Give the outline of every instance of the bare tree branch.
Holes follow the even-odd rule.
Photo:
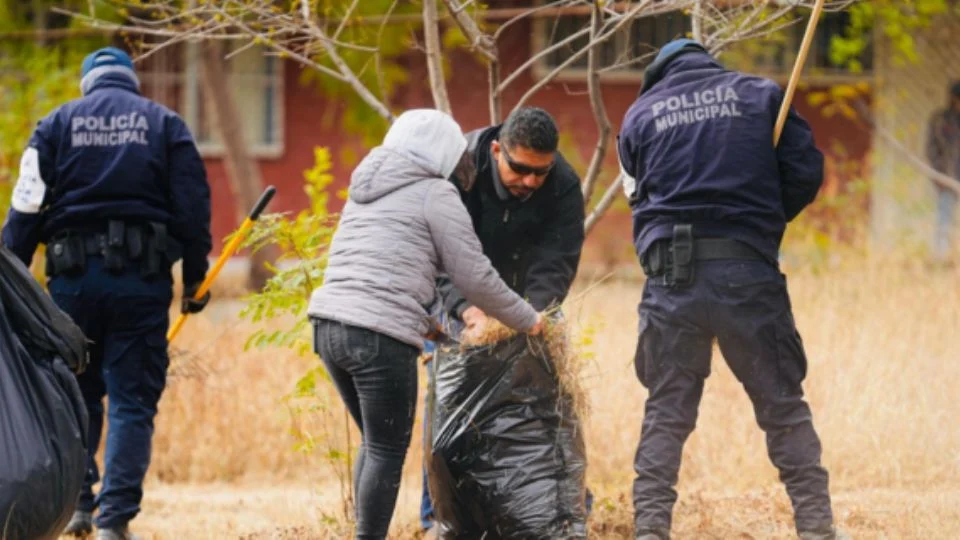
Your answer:
[[[349,7],[336,30],[335,31],[332,36],[332,39],[337,40],[349,21],[354,11],[359,4],[359,0],[353,0],[352,4]],[[309,0],[303,0],[303,3],[306,4]]]
[[[155,27],[156,22],[143,19],[136,25],[107,23],[90,16],[60,10],[90,25],[166,39],[160,43],[152,44],[146,55],[185,40],[202,40],[207,41],[241,39],[249,44],[262,45],[330,77],[350,85],[360,98],[386,119],[392,121],[393,114],[364,84],[339,53],[339,49],[344,48],[379,55],[379,49],[335,41],[313,21],[308,0],[301,0],[300,9],[293,12],[278,11],[269,1],[248,2],[228,0],[220,2],[206,2],[200,6],[177,13],[169,6],[159,2],[145,7],[153,8],[159,19],[167,23],[164,27]],[[317,47],[336,69],[331,69],[311,57],[312,47]]]
[[[331,62],[337,67],[343,78],[346,82],[352,86],[355,92],[382,117],[391,122],[394,120],[394,116],[390,111],[357,77],[348,65],[339,54],[331,41],[327,39],[322,29],[315,24],[309,23],[314,32],[321,38],[320,41],[327,53]]]
[[[651,16],[679,9],[673,4],[664,4],[649,10],[644,10],[652,1],[646,0],[629,12],[621,13],[609,9],[606,13],[612,13],[610,21],[604,24],[604,32],[593,38],[562,65],[564,69],[580,59],[586,53],[605,42],[625,26],[641,16]],[[498,90],[502,92],[525,71],[547,56],[559,50],[573,42],[590,34],[590,24],[561,40],[539,51],[520,66],[506,79],[499,85]],[[563,70],[555,71],[547,76],[551,80]],[[682,1],[674,3],[682,5],[686,3]],[[612,26],[612,30],[607,29]]]
[[[265,40],[276,40],[285,35],[292,36],[284,39],[292,42],[304,37],[297,38],[297,29],[291,28],[261,32],[245,26],[242,32],[232,25],[224,22],[215,22],[212,18],[193,25],[183,21],[178,24],[173,24],[160,28],[152,28],[152,25],[142,24],[123,24],[106,21],[60,8],[53,7],[52,12],[72,17],[96,29],[114,32],[156,37],[175,38],[192,41],[246,41],[255,36]],[[327,36],[326,39],[338,47],[371,53],[375,52],[374,48],[348,43],[332,41]],[[222,9],[216,8],[206,12],[203,16],[224,13]],[[162,47],[169,46],[166,42],[151,45]],[[140,21],[144,19],[131,17],[130,21]]]
[[[146,37],[141,58],[182,42],[239,40],[240,46],[231,56],[260,44],[273,54],[292,59],[316,72],[349,85],[353,92],[382,116],[392,121],[385,79],[389,72],[383,64],[382,47],[387,25],[424,23],[425,57],[436,108],[449,111],[451,101],[444,83],[439,21],[453,20],[488,71],[488,104],[491,121],[499,124],[504,113],[502,102],[506,90],[548,58],[552,67],[522,95],[517,106],[522,106],[560,74],[586,60],[586,92],[599,133],[584,177],[583,194],[588,204],[595,194],[609,147],[612,129],[599,84],[604,74],[646,61],[659,43],[651,43],[650,54],[633,43],[637,37],[631,33],[631,48],[617,50],[613,58],[604,57],[611,39],[619,39],[636,19],[672,12],[692,14],[692,32],[714,54],[732,43],[768,34],[797,23],[789,16],[800,8],[810,7],[817,0],[735,0],[544,0],[539,3],[473,11],[475,0],[443,0],[444,10],[439,9],[435,0],[425,0],[422,13],[396,13],[401,0],[393,0],[387,12],[359,17],[360,0],[338,2],[337,13],[318,13],[310,0],[297,0],[281,10],[274,0],[200,0],[184,9],[182,0],[106,0],[112,5],[126,6],[130,14],[124,24],[107,23],[91,9],[87,16],[69,14],[94,27]],[[499,58],[499,38],[522,21],[541,20],[556,16],[554,31],[564,30],[563,34],[548,39],[547,45],[526,55],[517,67],[505,72]],[[590,230],[616,198],[623,179],[619,175],[590,213],[584,228]],[[352,44],[355,34],[346,29],[361,26],[380,26],[374,46],[366,46],[369,36]],[[830,10],[846,7],[855,0],[826,0]],[[568,20],[560,17],[575,17],[579,26],[569,29]],[[480,21],[500,25],[487,31]],[[589,17],[589,24],[579,24],[583,17]]]
[[[691,18],[692,35],[693,39],[701,43],[703,39],[703,0],[697,0],[694,7]]]
[[[500,65],[498,60],[493,60],[488,62],[489,104],[490,119],[492,124],[500,124],[502,116],[502,98],[501,94],[497,89],[499,85],[500,75]]]
[[[498,41],[503,32],[509,28],[514,24],[524,19],[535,16],[539,13],[552,8],[570,6],[580,4],[586,4],[590,3],[583,0],[557,0],[538,6],[519,14],[508,20],[497,28],[493,35],[494,41]]]
[[[502,113],[502,96],[499,90],[500,68],[498,50],[495,38],[481,31],[476,22],[465,10],[469,3],[461,4],[456,0],[443,0],[449,12],[453,17],[461,31],[471,44],[471,49],[478,50],[486,58],[488,71],[488,104],[491,123],[496,124],[500,122]]]
[[[470,5],[474,3],[474,0],[467,0],[467,2],[466,2],[459,7],[458,12],[466,10]]]
[[[384,75],[384,71],[382,68],[382,55],[380,51],[382,44],[387,21],[398,5],[399,0],[393,0],[387,11],[386,15],[380,25],[378,32],[376,41],[378,50],[375,54],[375,64],[378,87],[385,105],[389,106],[389,98]]]
[[[560,73],[594,48],[600,45],[609,39],[634,19],[648,7],[652,2],[652,0],[644,0],[639,2],[628,12],[622,15],[613,27],[598,36],[580,50],[573,54],[529,89],[521,98],[516,107],[518,108],[522,106],[540,90],[555,79]]]
[[[423,13],[424,35],[426,50],[425,54],[427,63],[430,86],[434,104],[437,109],[449,114],[451,113],[451,107],[444,78],[443,69],[442,50],[439,35],[437,6],[435,0],[423,0]]]
[[[619,71],[636,64],[644,63],[653,58],[656,54],[656,50],[650,51],[652,52],[637,56],[629,60],[609,65],[597,71],[601,74],[608,73],[608,72]]]
[[[498,86],[497,91],[501,92],[538,61],[577,40],[583,37],[590,35],[591,29],[587,26],[556,43],[538,52],[526,61],[520,66]],[[589,44],[585,52],[593,49]]]
[[[257,45],[255,40],[251,39],[249,42],[241,46],[230,52],[224,56],[224,60],[230,60],[236,56],[241,54],[246,51],[253,48]]]
[[[301,3],[301,12],[303,19],[307,21],[311,20],[311,16],[310,12],[309,1],[307,0],[303,0]]]
[[[584,226],[585,231],[585,235],[588,235],[594,227],[614,202],[617,196],[621,192],[621,188],[623,181],[623,175],[621,172],[614,180],[608,188],[597,205],[586,218]]]
[[[471,49],[477,50],[486,57],[489,62],[497,61],[497,52],[496,43],[493,38],[480,30],[476,22],[465,10],[465,6],[461,5],[457,0],[443,0],[450,13],[454,18],[463,33],[471,43]]]
[[[598,71],[599,57],[599,49],[595,47],[588,52],[588,71],[587,80],[591,105],[598,130],[596,147],[586,173],[582,189],[584,200],[588,202],[592,197],[596,182],[600,174],[608,143],[611,130],[610,122],[606,111],[600,86],[600,79]],[[603,21],[603,14],[600,7],[599,2],[594,2],[590,30],[591,40],[595,39],[601,28]]]

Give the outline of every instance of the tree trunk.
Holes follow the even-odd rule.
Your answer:
[[[235,207],[239,224],[256,202],[264,188],[258,164],[251,155],[244,137],[242,114],[238,109],[232,92],[229,87],[228,73],[220,44],[216,42],[206,42],[200,45],[200,61],[203,87],[207,98],[205,102],[210,108],[216,130],[220,137],[225,151],[225,162],[231,189],[234,195]],[[248,286],[255,290],[262,289],[271,274],[264,264],[273,258],[268,250],[262,250],[251,255],[251,266],[248,278]]]
[[[426,57],[429,76],[429,80],[435,108],[450,115],[451,108],[443,72],[442,59],[442,46],[440,41],[437,6],[434,0],[423,0],[423,17]]]

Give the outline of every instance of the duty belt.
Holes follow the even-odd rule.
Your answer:
[[[766,260],[760,253],[745,243],[730,238],[694,238],[691,224],[674,225],[672,239],[656,241],[643,255],[641,263],[648,278],[663,278],[663,282],[671,287],[690,285],[694,279],[695,261],[724,260]]]
[[[148,278],[165,273],[173,263],[181,257],[180,245],[168,237],[165,225],[159,223],[133,224],[129,225],[117,220],[110,220],[107,225],[107,232],[64,231],[52,238],[48,245],[47,272],[49,276],[65,274],[74,276],[85,271],[87,256],[103,256],[105,269],[115,273],[121,273],[132,266],[139,267],[142,276]]]

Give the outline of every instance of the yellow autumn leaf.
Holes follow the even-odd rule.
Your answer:
[[[834,97],[839,99],[846,98],[853,98],[857,97],[857,91],[855,87],[851,85],[845,84],[840,84],[842,85],[837,85],[831,88],[831,93]]]
[[[807,100],[810,105],[815,107],[824,104],[829,98],[828,92],[819,91],[808,94]]]

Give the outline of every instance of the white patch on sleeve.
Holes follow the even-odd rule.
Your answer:
[[[620,172],[623,177],[622,187],[625,194],[628,199],[633,197],[637,187],[637,183],[636,179],[632,176],[624,169],[622,163],[620,166]]]
[[[42,205],[47,187],[40,174],[39,165],[39,157],[36,148],[28,147],[21,159],[19,177],[18,181],[13,191],[12,206],[16,211],[26,214],[38,214]]]

